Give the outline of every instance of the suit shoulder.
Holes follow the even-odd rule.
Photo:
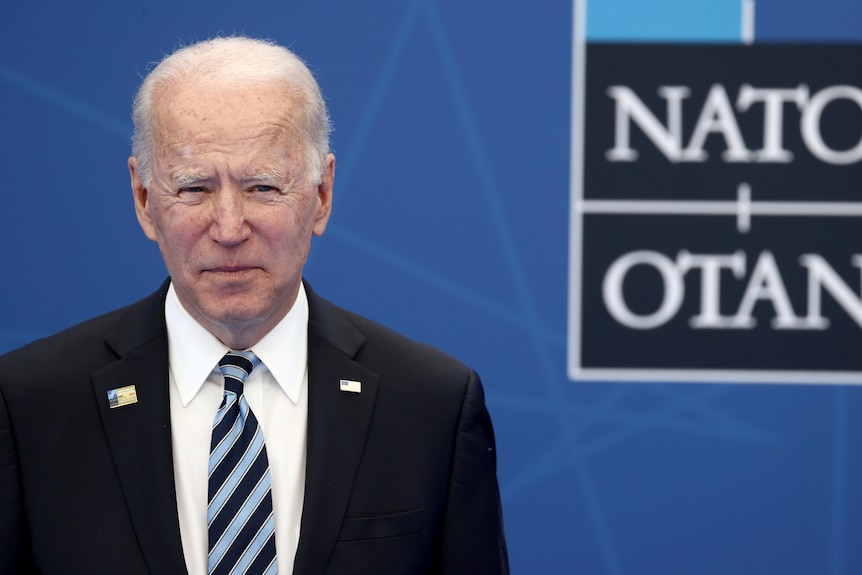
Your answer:
[[[472,369],[454,357],[430,345],[414,340],[362,315],[339,307],[315,295],[310,301],[312,329],[340,349],[355,356],[358,361],[381,373],[394,373],[411,376],[411,379],[459,382],[466,383],[473,373]]]
[[[59,353],[63,354],[84,351],[96,341],[103,345],[102,338],[123,312],[125,308],[121,308],[84,321],[52,335],[35,340],[25,345],[0,356],[0,363],[27,363],[34,360],[48,361],[52,357]]]
[[[430,367],[440,370],[445,370],[464,375],[472,370],[462,362],[443,351],[430,345],[414,340],[379,323],[354,313],[354,320],[368,336],[366,347],[379,353],[384,354],[390,359],[411,365],[418,365],[426,369]]]
[[[89,319],[49,336],[34,341],[0,356],[0,373],[6,374],[11,373],[31,374],[55,371],[59,373],[69,372],[79,367],[89,368],[118,356],[107,342],[115,335],[133,331],[140,333],[147,333],[141,329],[157,334],[159,323],[164,324],[163,312],[158,318],[152,315],[157,312],[160,291],[135,303]]]

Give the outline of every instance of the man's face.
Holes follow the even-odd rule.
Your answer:
[[[193,317],[229,347],[243,349],[255,344],[288,313],[296,297],[312,234],[323,234],[330,211],[335,158],[329,155],[321,184],[314,184],[314,175],[307,174],[298,127],[304,119],[289,95],[281,88],[223,88],[204,83],[160,88],[154,96],[152,179],[147,188],[137,172],[135,158],[130,158],[129,165],[138,219],[147,237],[157,242],[180,301]]]

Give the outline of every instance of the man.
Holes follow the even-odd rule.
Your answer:
[[[134,104],[135,133],[129,167],[137,217],[146,236],[157,242],[171,279],[144,300],[0,357],[0,573],[125,574],[217,573],[250,567],[250,573],[492,574],[508,572],[496,476],[493,434],[478,376],[457,361],[324,301],[301,281],[311,236],[324,233],[331,207],[336,162],[328,147],[329,121],[318,86],[304,65],[286,48],[238,36],[187,46],[167,58],[144,80]]]

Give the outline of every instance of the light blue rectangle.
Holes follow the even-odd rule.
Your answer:
[[[740,43],[742,39],[743,0],[582,0],[586,2],[586,41],[643,42],[725,42]]]

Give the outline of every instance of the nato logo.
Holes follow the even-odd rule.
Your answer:
[[[862,44],[758,40],[756,19],[765,18],[752,0],[735,3],[675,2],[672,16],[651,14],[649,6],[632,0],[575,2],[573,72],[570,278],[568,368],[570,378],[588,380],[862,383],[862,74],[858,73]]]

